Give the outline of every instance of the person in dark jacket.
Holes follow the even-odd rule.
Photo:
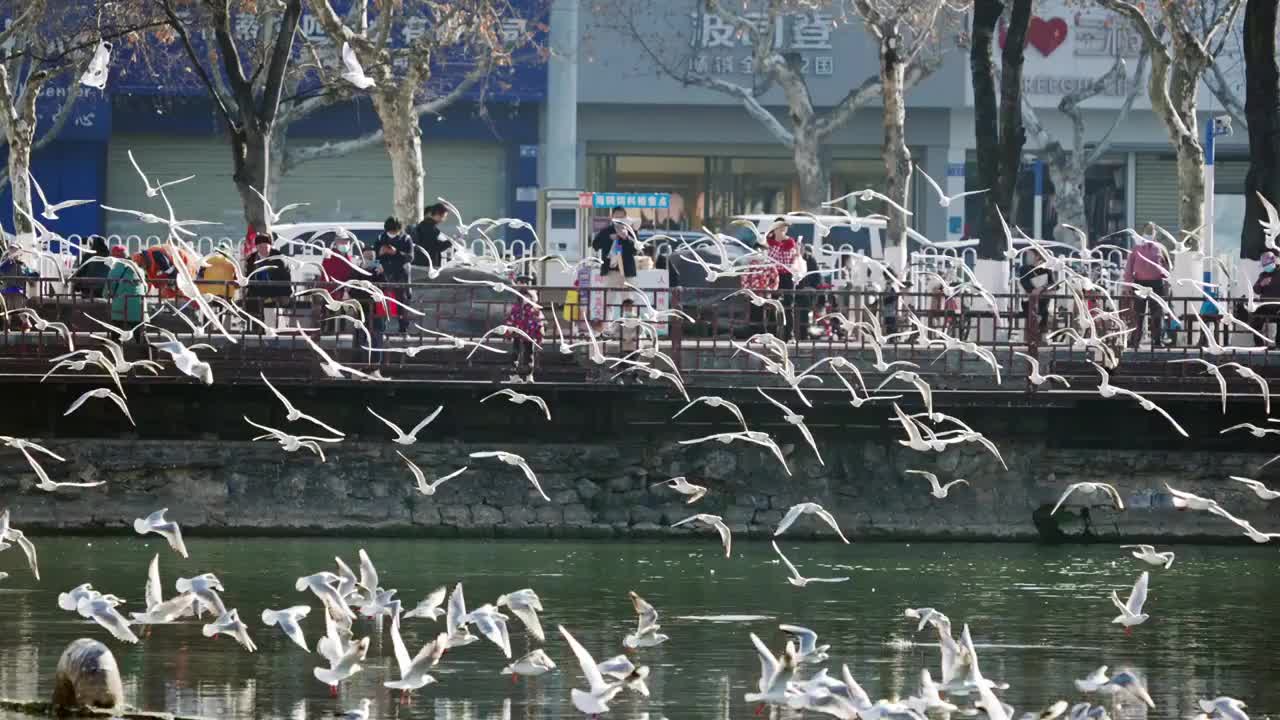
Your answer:
[[[1020,286],[1027,295],[1027,299],[1023,301],[1026,329],[1024,334],[1028,347],[1028,353],[1035,356],[1042,341],[1047,324],[1050,301],[1047,296],[1051,287],[1055,284],[1055,274],[1045,266],[1045,261],[1039,250],[1023,251],[1021,265],[1018,271]]]
[[[616,246],[620,259],[621,278],[631,278],[636,276],[636,246],[634,240],[634,234],[624,229],[627,219],[626,209],[616,206],[611,212],[609,224],[605,225],[594,237],[592,247],[599,253],[602,263],[600,276],[607,277],[615,270],[611,266]],[[622,287],[622,281],[618,281],[617,286]]]
[[[424,209],[424,219],[414,228],[413,241],[416,246],[416,250],[413,255],[413,265],[428,266],[439,269],[443,259],[443,252],[450,247],[450,243],[441,238],[440,226],[446,221],[448,214],[447,208],[440,202]]]
[[[245,260],[245,272],[248,277],[248,286],[245,292],[245,310],[258,319],[265,322],[265,308],[268,303],[273,304],[291,295],[291,287],[287,284],[291,279],[291,275],[281,253],[273,248],[273,236],[263,233],[255,235],[255,252]]]
[[[386,283],[388,287],[382,288],[385,294],[405,304],[411,300],[411,294],[407,285],[409,281],[408,268],[413,258],[414,247],[409,237],[404,233],[402,224],[397,218],[389,217],[384,223],[384,231],[374,243],[374,250],[383,272],[379,284]],[[393,304],[388,303],[390,311],[396,311],[400,333],[408,332],[409,318],[399,312]]]
[[[79,263],[72,277],[72,284],[76,292],[85,298],[102,297],[109,266],[104,260],[111,254],[105,239],[99,235],[91,235],[90,240],[90,248],[92,252],[82,252],[79,259]]]
[[[805,275],[796,283],[795,308],[795,329],[796,337],[802,339],[808,337],[812,309],[815,305],[819,295],[819,287],[822,283],[822,276],[818,274],[819,264],[814,255],[812,245],[804,244],[802,251],[802,257],[805,264]]]

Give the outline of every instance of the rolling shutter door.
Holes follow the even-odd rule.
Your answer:
[[[230,150],[220,138],[171,138],[152,136],[117,136],[112,139],[109,158],[107,205],[143,210],[164,216],[167,212],[160,198],[146,198],[142,183],[126,156],[129,149],[154,183],[194,174],[197,179],[166,191],[179,217],[214,221],[221,225],[196,228],[202,235],[242,239],[246,230],[240,201],[233,184]],[[280,184],[276,206],[297,202],[311,203],[285,215],[286,221],[381,221],[392,214],[392,186],[390,164],[384,148],[378,144],[335,159],[316,160],[300,166],[287,175]],[[503,146],[485,142],[439,142],[422,146],[426,171],[425,204],[434,203],[437,196],[445,197],[469,217],[502,217],[506,208],[506,178]],[[105,219],[109,235],[157,235],[161,226],[147,226],[126,215],[108,213]]]
[[[1135,222],[1138,229],[1147,222],[1155,222],[1170,231],[1178,227],[1178,197],[1176,164],[1172,156],[1162,155],[1138,154],[1136,158],[1136,175],[1138,179],[1135,190]]]

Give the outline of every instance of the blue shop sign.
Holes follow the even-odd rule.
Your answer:
[[[666,209],[670,207],[671,194],[667,193],[598,193],[592,193],[592,207],[610,209],[616,207]]]
[[[177,41],[165,43],[153,40],[144,47],[133,47],[123,43],[117,45],[108,88],[112,91],[143,95],[196,96],[208,93],[197,73],[193,72],[183,45]],[[512,66],[494,68],[486,83],[480,83],[467,96],[473,99],[483,96],[499,101],[540,100],[546,95],[546,63],[539,57],[538,47],[546,47],[547,0],[515,0],[512,4],[519,16],[502,21],[501,32],[515,39],[532,32],[532,44],[515,51]],[[445,94],[460,83],[475,66],[474,60],[461,53],[443,52],[432,64],[432,71],[423,91],[429,95]],[[303,60],[302,49],[307,43],[337,53],[319,20],[305,9],[299,25],[299,33],[306,42],[296,42],[294,50],[296,59]],[[399,48],[407,47],[431,29],[426,17],[412,16],[399,19],[391,30],[390,45]],[[245,47],[256,40],[259,30],[259,19],[255,13],[240,13],[232,15],[232,35]],[[191,40],[198,56],[206,59],[209,55],[203,33],[192,33]],[[313,70],[295,91],[304,94],[320,85]],[[352,0],[330,0],[336,12],[345,17]]]
[[[110,137],[112,113],[109,100],[103,92],[89,87],[79,87],[79,94],[71,108],[67,121],[58,137],[59,140],[85,141],[104,140]],[[51,82],[42,88],[36,102],[37,119],[36,138],[43,137],[64,105],[69,91],[69,82],[79,81],[67,75],[57,81]]]

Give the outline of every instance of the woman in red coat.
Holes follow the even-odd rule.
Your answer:
[[[791,311],[795,298],[794,293],[796,281],[792,271],[800,252],[800,245],[797,239],[788,235],[789,226],[785,217],[777,217],[766,236],[768,258],[778,272],[777,298],[781,300],[785,310],[785,316],[781,330],[782,340],[789,340],[794,322]]]

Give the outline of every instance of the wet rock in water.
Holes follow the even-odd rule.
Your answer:
[[[123,690],[118,665],[111,651],[99,641],[81,638],[72,642],[62,654],[57,664],[52,702],[55,707],[84,707],[115,708],[123,705]]]

